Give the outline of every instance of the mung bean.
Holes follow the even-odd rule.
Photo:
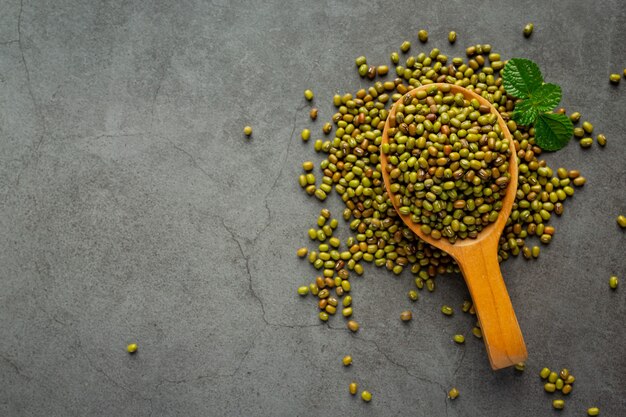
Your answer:
[[[407,310],[402,312],[401,311],[400,318],[403,322],[407,322],[411,320],[412,318],[412,312]]]
[[[362,400],[366,402],[370,402],[372,398],[372,394],[369,391],[365,390],[363,392],[362,390],[361,396]]]
[[[533,23],[528,23],[525,27],[524,25],[523,34],[526,38],[530,37],[534,29],[534,27]]]
[[[428,32],[425,30],[423,29],[418,31],[418,38],[420,42],[425,43],[428,41]]]

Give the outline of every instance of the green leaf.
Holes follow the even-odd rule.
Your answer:
[[[534,62],[528,59],[514,58],[508,61],[503,70],[503,85],[507,93],[515,97],[524,99],[529,97],[529,95],[543,84],[543,77],[539,68]]]
[[[535,123],[535,140],[537,145],[542,149],[548,151],[555,151],[564,147],[572,137],[573,131],[573,125],[571,121],[566,115],[560,114],[545,113],[539,115]]]
[[[561,88],[555,84],[547,83],[542,85],[530,94],[529,101],[532,101],[534,107],[536,107],[539,112],[545,112],[550,111],[556,107],[560,103],[562,95]]]
[[[531,100],[524,100],[517,103],[515,107],[515,110],[512,115],[513,119],[519,124],[525,126],[530,126],[534,123],[538,116],[539,112]]]

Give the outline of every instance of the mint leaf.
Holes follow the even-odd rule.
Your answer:
[[[533,124],[540,113],[543,113],[551,110],[559,104],[562,95],[560,86],[553,84],[547,83],[540,86],[530,94],[530,96],[525,100],[520,101],[516,104],[514,113],[512,115],[513,119],[518,123],[525,126],[529,126]]]
[[[507,93],[515,97],[524,99],[529,97],[531,93],[542,85],[543,81],[543,77],[539,68],[533,61],[527,59],[517,58],[513,58],[508,61],[503,70],[503,85]]]
[[[562,95],[561,88],[555,84],[547,83],[538,87],[535,91],[531,92],[530,96],[527,101],[531,101],[534,107],[536,107],[539,112],[545,112],[550,111],[556,107],[560,103]]]
[[[518,102],[515,107],[515,110],[512,114],[512,118],[519,124],[525,126],[529,126],[533,124],[537,118],[539,112],[530,99]]]
[[[572,137],[573,131],[573,125],[571,121],[566,115],[558,114],[545,113],[539,115],[535,123],[535,140],[537,145],[542,149],[548,151],[555,151],[564,147]]]

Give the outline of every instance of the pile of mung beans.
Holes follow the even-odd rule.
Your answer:
[[[484,226],[496,221],[507,186],[511,179],[508,170],[511,151],[494,114],[487,105],[481,105],[476,98],[469,100],[460,93],[450,93],[450,84],[444,84],[439,88],[434,85],[427,90],[419,90],[415,97],[406,94],[391,118],[388,133],[390,142],[383,144],[382,149],[388,160],[387,169],[391,183],[390,189],[400,214],[410,216],[413,223],[419,224],[422,232],[437,240],[444,237],[453,243],[459,238],[476,238]]]
[[[486,99],[499,111],[512,135],[519,168],[518,188],[511,213],[501,237],[498,252],[499,262],[521,254],[525,259],[538,258],[541,247],[527,243],[534,238],[542,244],[549,244],[556,229],[549,224],[551,217],[563,215],[565,201],[574,194],[574,186],[583,186],[586,180],[577,170],[551,169],[540,157],[542,150],[535,145],[534,129],[517,125],[510,117],[516,101],[505,93],[499,73],[505,63],[489,44],[469,46],[466,50],[467,58],[457,57],[451,59],[435,48],[428,53],[408,54],[411,44],[406,40],[400,48],[406,55],[402,64],[398,52],[391,52],[391,62],[396,65],[394,78],[388,75],[386,65],[370,66],[364,56],[356,58],[357,69],[366,64],[369,73],[384,79],[376,80],[369,88],[334,96],[333,102],[337,109],[330,122],[323,125],[320,134],[327,137],[314,140],[314,150],[327,156],[320,164],[321,176],[306,168],[298,182],[307,193],[324,202],[333,189],[345,204],[342,216],[354,233],[346,242],[347,247],[334,262],[342,260],[343,268],[324,268],[325,260],[318,261],[318,252],[312,252],[308,259],[318,269],[329,275],[344,268],[362,270],[361,262],[367,262],[387,269],[397,275],[408,269],[413,274],[417,289],[435,290],[435,277],[439,274],[458,272],[458,267],[448,255],[422,241],[403,223],[393,207],[384,187],[379,156],[383,129],[391,105],[409,91],[418,86],[435,83],[446,83],[463,86]],[[497,200],[487,204],[482,198],[469,207],[482,216],[497,215]],[[310,237],[323,246],[327,235],[310,230]],[[463,177],[461,181],[469,185],[484,179],[476,173],[472,178]],[[480,175],[493,181],[493,174],[485,169]],[[504,186],[506,175],[494,179]],[[466,161],[480,170],[476,159]],[[308,140],[310,134],[306,128],[302,137]],[[492,161],[505,162],[497,159],[502,155],[496,153]],[[443,168],[444,175],[457,170]],[[427,201],[434,196],[424,194],[423,201]],[[491,120],[481,120],[491,126]],[[475,110],[483,117],[479,107]]]
[[[399,199],[400,212],[412,216],[426,234],[454,241],[459,238],[476,237],[483,227],[496,219],[501,208],[504,190],[509,183],[508,162],[511,151],[517,155],[519,175],[514,204],[499,241],[498,258],[500,262],[521,255],[526,259],[538,259],[541,247],[529,243],[534,239],[547,246],[556,232],[549,220],[564,213],[564,204],[586,181],[577,170],[551,169],[541,157],[542,150],[535,144],[534,128],[517,125],[511,117],[517,100],[505,93],[500,73],[506,62],[486,43],[466,48],[466,57],[450,58],[437,49],[410,55],[411,43],[405,40],[389,57],[396,70],[392,77],[388,65],[369,65],[365,56],[359,56],[355,62],[359,76],[374,81],[370,87],[332,97],[336,111],[320,130],[319,138],[314,140],[314,151],[325,154],[316,176],[313,162],[303,162],[299,183],[306,193],[324,202],[334,189],[345,205],[342,216],[353,233],[343,242],[333,235],[340,222],[323,208],[314,227],[307,234],[316,247],[298,249],[297,255],[308,260],[319,273],[311,282],[298,288],[298,294],[315,296],[320,320],[327,321],[340,309],[349,330],[356,332],[361,327],[353,318],[350,273],[363,274],[363,261],[399,274],[406,270],[412,274],[416,288],[408,293],[409,301],[417,301],[421,290],[434,291],[436,275],[460,271],[452,257],[420,240],[402,221],[385,191],[381,170],[380,151],[388,157],[393,192]],[[509,147],[494,116],[485,105],[435,86],[413,98],[404,95],[416,87],[436,83],[462,86],[484,98],[498,110],[513,138],[513,146]],[[392,104],[404,97],[392,121],[388,145],[382,147],[382,132]],[[565,368],[560,374],[562,394],[569,394],[573,378]],[[582,141],[594,128],[588,121],[573,132]],[[462,312],[476,315],[471,301],[464,301],[461,307]],[[458,333],[451,338],[454,343],[464,346],[465,336]],[[410,322],[413,314],[407,310],[400,313],[400,320]],[[445,316],[453,316],[454,309],[445,305],[440,309]],[[479,320],[471,332],[477,338],[482,338]],[[447,393],[450,400],[459,397],[459,389],[453,388]],[[423,43],[428,42],[428,32],[420,31],[417,38]],[[312,134],[308,128],[301,132],[302,141],[308,141]],[[580,113],[574,112],[569,115],[574,124],[581,119]],[[354,396],[357,392],[357,383],[351,382],[348,391]],[[372,393],[363,390],[361,398],[369,403]],[[534,27],[530,24],[524,28],[524,36],[529,37]],[[311,121],[318,119],[318,108],[311,108]],[[606,143],[605,135],[598,135],[597,141],[603,147]],[[563,408],[564,400],[554,400],[554,408]],[[457,42],[456,32],[450,32],[449,43]],[[542,378],[554,379],[551,371],[541,373]],[[313,91],[305,90],[305,98],[312,101]],[[611,277],[610,287],[617,288],[617,277]],[[349,367],[353,358],[345,357],[342,364]],[[525,363],[515,365],[516,371],[524,371]],[[599,415],[597,408],[591,408],[588,415]]]

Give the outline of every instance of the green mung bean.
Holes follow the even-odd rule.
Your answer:
[[[597,407],[591,407],[587,409],[587,412],[588,416],[598,416],[600,412],[599,408]],[[626,69],[625,72],[626,74]]]
[[[252,134],[252,127],[250,126],[245,126],[244,129],[244,134],[247,136],[251,136]]]
[[[460,334],[457,334],[453,336],[453,341],[458,344],[462,344],[465,342],[465,338],[464,336]]]
[[[565,403],[564,400],[556,399],[558,400],[553,400],[552,404],[554,409],[562,409],[565,407]]]
[[[523,27],[523,35],[528,38],[529,37],[530,37],[534,29],[534,27],[533,23],[529,23]]]
[[[448,35],[448,40],[450,44],[454,44],[456,41],[457,37],[457,33],[454,31],[450,31]]]
[[[611,73],[609,77],[610,82],[614,84],[619,84],[621,78],[620,74],[615,73]]]
[[[476,327],[475,326],[472,330],[472,334],[477,338],[482,338],[482,332],[480,328]]]
[[[425,30],[423,29],[418,31],[418,38],[420,42],[425,43],[428,41],[428,32]]]
[[[449,390],[448,394],[448,398],[449,398],[452,400],[456,399],[458,397],[460,393],[457,388],[453,388]]]
[[[618,277],[616,276],[611,276],[609,280],[609,284],[610,288],[614,290],[617,289],[619,282]]]
[[[304,91],[304,96],[307,101],[311,101],[314,97],[314,94],[312,90],[308,89]]]
[[[403,322],[407,322],[411,320],[412,318],[412,312],[407,310],[402,312],[401,311],[400,318]]]
[[[556,387],[554,383],[553,383],[547,382],[549,383],[544,384],[544,389],[547,393],[548,392],[552,393],[556,391]]]
[[[626,216],[622,215],[618,215],[617,220],[618,225],[622,228],[626,228]]]

